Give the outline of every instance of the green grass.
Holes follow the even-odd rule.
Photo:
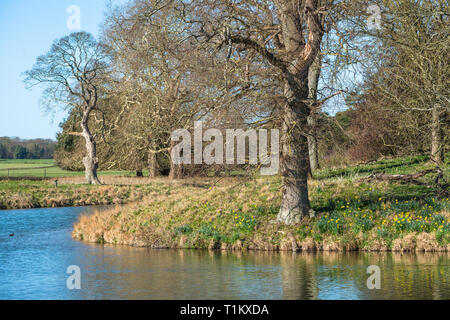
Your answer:
[[[262,249],[277,247],[286,249],[293,235],[300,246],[309,247],[313,241],[315,248],[337,248],[371,250],[404,250],[416,245],[417,250],[441,250],[450,243],[450,203],[448,197],[436,197],[436,191],[431,181],[436,174],[432,173],[419,179],[430,186],[380,181],[362,182],[362,178],[374,171],[390,173],[412,173],[434,167],[424,156],[400,159],[390,159],[362,166],[334,169],[325,169],[316,173],[317,178],[309,182],[309,193],[312,207],[316,213],[315,218],[306,218],[299,224],[290,226],[274,223],[281,201],[281,180],[279,176],[252,178],[223,178],[218,184],[210,183],[214,180],[202,180],[203,184],[183,184],[170,186],[169,189],[146,198],[136,206],[98,213],[95,218],[85,217],[75,228],[75,237],[96,241],[137,245],[196,248],[241,246]],[[449,167],[448,161],[442,168],[448,182]]]
[[[84,176],[84,171],[67,171],[55,166],[54,159],[0,159],[0,177],[20,177],[49,178],[63,177]],[[105,171],[98,171],[99,176],[105,175],[120,176],[134,176],[136,172],[131,171],[107,170]],[[42,167],[48,167],[46,168],[40,168]]]
[[[418,155],[420,156],[415,156],[399,158],[387,159],[371,163],[354,166],[350,166],[342,168],[324,168],[315,173],[315,178],[320,179],[327,179],[343,177],[344,178],[361,177],[366,176],[372,173],[378,173],[382,172],[388,174],[410,174],[428,168],[432,168],[433,166],[429,161],[429,156],[425,155]],[[446,162],[444,166],[448,171],[450,163],[450,153],[446,153]]]
[[[0,181],[0,208],[20,208],[46,206],[60,206],[108,204],[135,202],[134,206],[99,213],[96,218],[86,217],[75,229],[76,237],[96,241],[138,245],[199,248],[224,245],[228,247],[239,243],[248,248],[286,247],[293,234],[297,242],[309,245],[314,242],[316,246],[357,247],[361,249],[406,248],[414,242],[418,245],[425,244],[440,250],[450,244],[450,203],[447,197],[436,197],[437,191],[433,185],[434,172],[419,179],[427,185],[418,185],[395,182],[375,181],[365,182],[360,180],[373,172],[382,172],[390,174],[403,174],[412,173],[435,167],[426,156],[389,159],[364,165],[333,169],[323,169],[315,173],[315,178],[309,182],[309,194],[316,216],[293,226],[288,226],[272,223],[277,215],[281,200],[281,180],[279,176],[253,178],[249,177],[214,177],[188,179],[174,183],[165,178],[145,180],[136,179],[135,184],[127,185],[128,178],[111,177],[116,183],[100,186],[73,184],[61,184],[57,189],[50,180],[32,181],[26,179]],[[40,169],[31,169],[40,166],[53,165],[53,160],[0,160],[0,168],[26,168],[21,170],[36,177]],[[47,176],[83,175],[83,172],[69,172],[56,168],[48,168]],[[134,175],[134,172],[120,171],[105,171],[101,175]],[[449,181],[449,156],[442,167],[445,181]]]
[[[154,191],[156,187],[150,184],[138,184],[128,185],[121,183],[105,185],[95,185],[68,183],[60,183],[57,188],[51,180],[38,180],[21,179],[17,180],[8,180],[0,181],[0,209],[17,209],[28,208],[51,207],[76,206],[121,204],[141,201],[143,197]],[[119,177],[118,179],[124,179]]]

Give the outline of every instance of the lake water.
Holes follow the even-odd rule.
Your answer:
[[[70,239],[72,226],[82,212],[91,212],[93,208],[80,207],[76,208],[61,208],[0,211],[0,299],[450,299],[449,266],[449,254],[333,253],[287,253],[253,252],[245,253],[193,250],[157,250],[120,246],[88,244]],[[67,290],[67,267],[75,264],[81,269],[81,289]],[[377,265],[380,269],[380,289],[369,290],[366,283],[369,276],[366,272],[369,265]]]

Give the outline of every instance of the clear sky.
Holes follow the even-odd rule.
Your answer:
[[[46,114],[39,103],[42,90],[34,87],[31,91],[26,89],[23,83],[23,72],[31,68],[38,56],[46,53],[54,40],[70,33],[82,30],[91,32],[94,36],[98,36],[99,26],[103,19],[107,0],[0,0],[0,136],[17,136],[21,138],[45,138],[56,139],[56,134],[59,129],[58,125],[66,115],[61,111],[54,115]],[[70,30],[66,24],[71,15],[67,13],[67,9],[71,4],[80,7],[80,30]]]
[[[23,72],[30,69],[38,56],[47,53],[53,41],[72,32],[83,30],[91,33],[97,37],[100,25],[103,19],[108,0],[0,0],[0,136],[16,136],[22,138],[45,138],[56,139],[56,133],[60,130],[58,125],[67,115],[61,111],[54,114],[46,114],[39,103],[42,89],[37,86],[30,91],[26,89],[23,83]],[[67,12],[68,6],[77,5],[80,9],[80,30],[70,30],[66,24],[71,15]],[[333,115],[340,103],[332,102],[338,98],[329,101],[326,109]],[[111,0],[113,4],[122,4],[128,0]]]

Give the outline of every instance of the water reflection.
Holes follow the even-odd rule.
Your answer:
[[[99,246],[98,250],[103,252],[101,261],[92,264],[92,269],[86,269],[88,277],[86,281],[89,285],[82,298],[89,299],[121,298],[136,299],[302,299],[449,299],[450,289],[448,281],[448,254],[429,254],[419,255],[386,253],[382,254],[364,253],[281,253],[259,252],[237,253],[233,252],[182,250],[157,250],[111,246]],[[381,290],[369,290],[366,285],[367,278],[366,267],[373,264],[380,266],[381,272]],[[98,268],[99,263],[103,269]]]
[[[346,253],[233,252],[186,250],[158,250],[120,246],[87,244],[72,240],[70,236],[72,225],[81,211],[92,210],[84,208],[60,208],[56,209],[40,209],[0,211],[0,299],[228,299],[450,299],[448,272],[449,253],[434,254]],[[69,265],[78,265],[81,269],[81,290],[67,290],[66,285],[66,270]],[[378,265],[381,270],[381,290],[369,290],[366,285],[367,277],[366,268],[370,265]],[[15,232],[15,237],[9,237],[9,232]]]

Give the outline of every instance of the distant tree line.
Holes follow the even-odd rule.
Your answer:
[[[0,137],[0,159],[49,159],[53,158],[54,150],[55,152],[56,142],[49,139],[21,139],[17,137]]]

